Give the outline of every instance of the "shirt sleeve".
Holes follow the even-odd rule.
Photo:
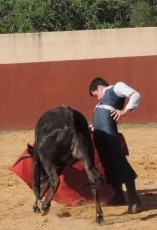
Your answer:
[[[116,83],[114,87],[114,92],[118,95],[116,96],[122,97],[129,98],[129,100],[125,108],[125,109],[129,109],[133,110],[136,109],[139,104],[141,100],[141,95],[135,90],[123,82],[119,82],[117,83]]]

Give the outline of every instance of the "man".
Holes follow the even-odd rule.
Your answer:
[[[91,128],[93,131],[93,140],[105,173],[107,181],[107,183],[113,185],[114,195],[108,202],[109,206],[110,205],[126,204],[125,199],[122,188],[122,184],[125,183],[129,200],[128,213],[132,214],[135,213],[141,204],[140,200],[136,193],[135,182],[137,175],[129,163],[124,155],[120,139],[118,133],[117,122],[121,116],[124,116],[128,113],[136,109],[140,102],[141,98],[140,94],[138,92],[122,82],[118,82],[117,84],[109,86],[109,84],[103,79],[97,76],[91,83],[89,87],[89,92],[91,96],[98,98],[99,102],[96,106],[94,113],[93,122]],[[130,99],[125,107],[124,106],[126,97]]]

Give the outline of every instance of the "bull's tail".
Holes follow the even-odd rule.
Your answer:
[[[27,154],[24,155],[19,157],[12,166],[12,168],[16,166],[20,161],[25,159],[28,158],[33,158],[34,153],[33,149],[34,149],[31,145],[27,144]]]

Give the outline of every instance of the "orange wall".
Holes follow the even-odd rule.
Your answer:
[[[92,121],[92,116],[95,104],[98,103],[96,99],[89,96],[88,89],[91,80],[97,76],[100,76],[106,79],[111,85],[119,81],[123,81],[139,91],[142,95],[142,100],[140,105],[137,110],[122,118],[120,123],[142,123],[157,122],[156,90],[157,82],[157,56],[146,56],[144,57],[135,57],[113,58],[69,61],[59,61],[34,63],[16,64],[0,64],[0,104],[1,108],[0,117],[0,130],[4,131],[19,130],[25,130],[34,129],[36,123],[39,117],[46,111],[58,106],[70,106],[78,110],[84,114],[90,124]]]

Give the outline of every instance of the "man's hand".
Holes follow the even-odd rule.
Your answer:
[[[121,116],[125,116],[128,111],[131,111],[126,109],[122,110],[118,110],[114,109],[112,110],[111,111],[111,116],[112,116],[114,120],[118,121]]]
[[[94,131],[94,127],[92,123],[90,126],[89,124],[89,127],[90,131]]]

